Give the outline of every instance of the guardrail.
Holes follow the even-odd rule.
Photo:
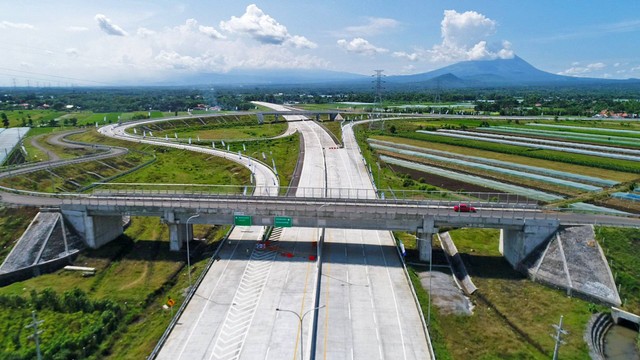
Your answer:
[[[109,195],[149,195],[153,194],[164,195],[180,194],[185,195],[211,196],[249,193],[257,189],[273,194],[283,194],[287,192],[295,192],[296,197],[307,198],[318,198],[353,199],[362,200],[380,198],[389,202],[407,200],[415,201],[426,200],[437,200],[454,203],[465,203],[474,204],[481,203],[504,204],[516,204],[530,206],[537,206],[538,202],[520,195],[514,194],[494,192],[489,193],[479,192],[456,192],[395,189],[391,192],[383,190],[375,190],[371,188],[356,189],[350,188],[298,187],[290,187],[240,185],[176,184],[132,183],[96,183],[94,195]]]

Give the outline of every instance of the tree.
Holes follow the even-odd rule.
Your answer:
[[[2,117],[2,122],[4,127],[7,128],[9,127],[9,120],[6,114],[4,112],[0,114],[1,119]]]

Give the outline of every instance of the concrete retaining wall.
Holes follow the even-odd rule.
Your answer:
[[[40,275],[44,273],[50,273],[58,270],[67,265],[71,264],[75,257],[79,254],[79,250],[70,252],[68,256],[61,258],[38,264],[7,273],[0,274],[0,286],[5,286],[15,282],[29,279]]]

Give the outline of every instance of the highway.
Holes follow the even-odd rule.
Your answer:
[[[326,230],[325,259],[318,263],[316,245],[321,242],[322,229],[298,227],[280,229],[269,251],[249,250],[243,240],[232,240],[221,254],[221,260],[216,263],[182,316],[159,355],[159,359],[217,358],[250,359],[299,359],[299,348],[308,349],[303,358],[308,358],[312,347],[312,329],[318,328],[316,357],[337,358],[338,352],[348,358],[384,358],[429,359],[428,343],[421,320],[389,233],[357,230]],[[346,186],[360,188],[367,183],[373,197],[374,193],[363,165],[362,160],[349,154],[350,150],[340,149],[320,126],[310,121],[296,121],[289,124],[303,135],[305,150],[299,188],[316,188],[319,193],[328,186]],[[233,297],[228,290],[221,291],[227,296],[218,298],[208,296],[210,285],[203,284],[231,283],[236,290]],[[352,253],[349,261],[340,260],[336,251],[350,245],[360,243],[361,253]],[[344,276],[348,284],[350,275],[358,286],[344,287]],[[350,289],[347,301],[337,288]],[[198,298],[207,298],[216,305],[205,306]],[[317,323],[314,316],[314,306],[319,306]],[[209,340],[193,334],[211,334]],[[339,330],[348,332],[351,336],[341,337]],[[286,120],[300,120],[299,115],[293,115]],[[321,264],[326,267],[326,272],[320,273]],[[303,323],[292,312],[304,317]],[[320,275],[320,293],[316,292]],[[230,250],[239,246],[246,250]],[[332,258],[339,261],[333,267]],[[325,194],[312,194],[320,198]],[[373,354],[368,349],[378,349]],[[390,308],[394,316],[389,318]],[[196,312],[199,316],[187,315]],[[403,355],[398,358],[398,349]]]

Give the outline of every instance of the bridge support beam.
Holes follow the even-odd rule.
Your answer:
[[[330,114],[329,115],[330,121],[335,121],[337,116],[337,114],[332,113]]]
[[[431,262],[432,258],[432,239],[434,234],[437,233],[438,229],[434,227],[434,217],[423,217],[423,224],[421,230],[419,227],[418,232],[419,236],[418,239],[419,261]]]
[[[87,211],[66,210],[62,212],[64,217],[82,237],[89,248],[96,249],[115,239],[123,234],[123,221],[121,215],[88,215]]]
[[[559,222],[555,220],[527,220],[521,230],[507,229],[501,229],[500,234],[499,251],[516,270],[521,262],[538,247],[550,239],[553,234],[555,234],[559,227]]]

